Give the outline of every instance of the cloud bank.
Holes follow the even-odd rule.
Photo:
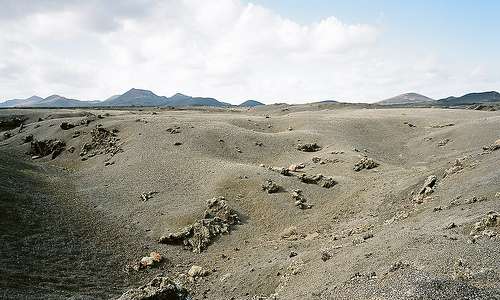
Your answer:
[[[37,94],[43,96],[56,93],[70,97],[90,100],[101,99],[124,91],[132,87],[150,89],[159,94],[167,96],[179,92],[197,96],[210,96],[234,103],[247,99],[258,99],[267,102],[300,102],[331,99],[371,102],[397,93],[411,91],[426,91],[439,93],[437,87],[429,88],[439,83],[450,90],[464,83],[471,88],[481,88],[488,80],[488,71],[479,66],[457,77],[455,72],[463,69],[457,63],[446,64],[432,52],[420,53],[386,48],[380,40],[384,29],[374,24],[347,24],[333,16],[308,24],[300,24],[264,7],[235,0],[199,1],[193,0],[175,1],[128,0],[116,1],[3,0],[0,15],[0,100]]]

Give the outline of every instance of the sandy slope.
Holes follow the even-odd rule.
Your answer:
[[[247,299],[274,294],[280,299],[443,299],[499,297],[500,237],[481,237],[471,244],[469,234],[472,225],[491,211],[500,211],[500,150],[487,153],[481,148],[500,139],[500,114],[496,112],[431,109],[364,109],[335,106],[306,106],[275,106],[246,110],[207,110],[177,111],[159,110],[107,111],[111,115],[90,124],[65,131],[59,128],[61,121],[78,122],[84,114],[77,110],[2,110],[0,115],[21,114],[29,116],[31,124],[0,144],[2,157],[15,156],[10,168],[14,170],[32,168],[48,196],[44,201],[63,211],[54,215],[68,228],[77,227],[68,241],[42,246],[60,248],[78,241],[84,254],[76,255],[54,250],[54,256],[69,262],[79,280],[44,291],[49,298],[72,294],[79,297],[103,298],[117,297],[126,289],[146,282],[160,272],[175,278],[195,264],[212,271],[210,275],[185,284],[195,299]],[[191,253],[180,246],[157,244],[158,237],[191,223],[202,216],[206,199],[224,195],[231,207],[239,213],[243,221],[230,234],[219,238],[201,254]],[[117,129],[123,151],[109,159],[115,164],[104,166],[107,155],[99,155],[82,162],[79,155],[82,145],[90,139],[89,133],[72,139],[75,130],[87,133],[97,124]],[[77,149],[74,153],[65,152],[53,161],[48,157],[32,161],[25,153],[30,144],[19,144],[28,133],[38,139],[59,138]],[[307,166],[301,172],[331,176],[339,183],[330,189],[300,182],[296,177],[283,176],[259,165],[286,167],[301,162]],[[168,259],[160,267],[127,274],[123,271],[126,265],[151,252],[156,249]],[[13,279],[15,268],[8,267],[1,286],[4,298],[16,295],[35,296]],[[418,191],[429,174],[438,176],[436,190],[421,204],[416,204],[411,193]],[[298,187],[314,208],[303,211],[295,207],[290,192]],[[363,154],[381,164],[375,169],[354,172],[352,168]],[[30,282],[37,276],[37,284],[53,285],[53,277],[39,276],[28,268],[21,277]],[[280,233],[291,226],[296,226],[298,232],[309,236],[293,241],[282,239]],[[285,189],[281,193],[269,194],[260,189],[266,179],[271,179]],[[443,178],[443,172],[458,158],[463,158],[464,170]],[[322,147],[321,151],[308,153],[296,150],[297,143],[317,142]],[[2,252],[10,253],[2,264],[9,265],[15,248],[2,247]],[[140,194],[149,191],[159,192],[146,202],[140,200]],[[20,182],[28,190],[37,190],[32,181]],[[487,200],[469,204],[465,201],[473,196]],[[25,255],[27,260],[38,261],[30,249]],[[2,234],[2,238],[14,245],[13,237]],[[171,135],[166,129],[178,127],[179,133]],[[436,129],[431,126],[449,123],[455,125]],[[16,193],[21,202],[26,193],[19,189]],[[320,157],[324,164],[311,162],[313,157]],[[437,146],[442,139],[450,139],[445,146]],[[390,270],[392,265],[399,262],[401,267]],[[446,230],[451,221],[458,226]],[[2,205],[9,205],[9,199],[2,199]],[[331,257],[324,262],[324,252]],[[40,226],[51,226],[48,220]],[[40,116],[47,120],[35,122]],[[107,279],[97,274],[108,274]]]

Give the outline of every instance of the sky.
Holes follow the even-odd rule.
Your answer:
[[[0,0],[0,101],[37,95],[44,97],[54,94],[85,100],[101,100],[132,88],[148,89],[160,95],[170,96],[178,92],[194,96],[212,97],[235,104],[252,98],[267,103],[281,102],[298,103],[325,100],[336,100],[348,102],[373,102],[408,92],[417,92],[436,99],[453,95],[458,96],[470,92],[500,90],[500,1],[437,0],[433,1],[321,0],[210,0],[126,0],[118,1],[96,0]]]

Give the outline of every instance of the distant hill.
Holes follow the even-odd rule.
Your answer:
[[[324,100],[322,101],[314,102],[311,104],[336,104],[340,102],[333,100]]]
[[[438,100],[437,99],[437,104],[442,105],[450,106],[455,105],[459,105],[474,104],[485,103],[500,102],[500,93],[493,91],[487,92],[471,93],[458,97],[450,97]]]
[[[66,98],[62,96],[56,95],[52,95],[30,106],[37,107],[80,107],[93,106],[101,102],[97,101],[81,101],[79,100]]]
[[[377,102],[376,103],[376,104],[385,105],[397,105],[410,104],[423,103],[436,101],[433,99],[420,94],[414,93],[406,93],[394,97]]]
[[[98,101],[82,101],[74,99],[70,99],[57,95],[52,95],[48,97],[42,98],[37,96],[33,96],[29,98],[25,99],[16,99],[10,100],[0,103],[0,107],[76,107],[93,106],[101,102]]]
[[[245,101],[237,106],[242,107],[252,107],[261,106],[265,105],[265,104],[255,100],[249,100]]]
[[[32,106],[39,102],[43,100],[44,99],[38,96],[34,96],[24,99],[16,99],[8,100],[4,102],[0,103],[0,107],[25,107]]]
[[[231,106],[231,104],[219,101],[217,99],[204,97],[193,97],[178,93],[167,99],[164,105],[176,107],[197,106],[207,106],[218,107]]]
[[[167,98],[162,96],[159,96],[148,90],[145,90],[133,88],[121,95],[111,97],[106,100],[99,103],[99,106],[162,106],[166,102]]]

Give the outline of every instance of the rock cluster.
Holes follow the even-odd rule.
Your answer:
[[[434,192],[434,188],[437,181],[437,177],[434,175],[430,175],[425,181],[422,187],[419,191],[414,197],[414,201],[417,203],[422,203],[425,197],[429,195]]]
[[[301,209],[308,209],[312,208],[312,205],[306,203],[307,201],[307,200],[303,195],[301,190],[299,189],[297,189],[292,192],[292,197],[295,201],[295,206],[299,207]]]
[[[2,120],[0,120],[0,131],[13,129],[21,126],[27,119],[27,118],[20,116],[14,116],[16,117],[12,117]]]
[[[485,151],[489,151],[490,152],[495,151],[499,149],[500,149],[500,139],[499,139],[495,141],[496,142],[490,145],[484,146],[481,148]]]
[[[77,125],[75,125],[71,123],[66,122],[62,122],[60,125],[60,128],[63,130],[68,130],[73,128]]]
[[[149,254],[150,255],[144,257],[138,262],[128,266],[128,268],[130,268],[136,271],[150,267],[152,267],[157,264],[161,262],[163,258],[160,253],[154,251]]]
[[[480,237],[482,235],[490,237],[496,236],[500,228],[500,213],[493,211],[491,211],[484,217],[479,221],[474,224],[470,233],[470,235],[476,238]],[[492,230],[495,229],[496,231]]]
[[[464,168],[462,162],[458,159],[456,159],[454,163],[450,168],[446,169],[443,175],[443,178],[445,178],[445,177],[456,173],[461,171]]]
[[[62,153],[66,145],[64,141],[56,140],[49,139],[51,140],[45,140],[41,141],[37,140],[31,141],[30,147],[30,151],[28,154],[32,156],[33,159],[44,157],[51,154],[51,158],[54,159],[60,154]]]
[[[298,144],[297,146],[297,150],[305,152],[315,152],[321,150],[321,147],[316,143],[307,143],[305,144]]]
[[[207,201],[207,208],[205,211],[203,219],[199,220],[177,232],[162,236],[159,240],[160,243],[173,244],[182,244],[193,252],[200,253],[210,245],[214,238],[225,233],[229,233],[232,225],[240,224],[240,220],[236,212],[229,208],[224,198],[225,197],[217,197]]]
[[[177,300],[187,300],[191,299],[191,298],[187,290],[173,281],[169,277],[158,276],[148,283],[138,288],[131,289],[124,293],[118,300],[150,300],[154,299]]]
[[[379,166],[380,165],[371,158],[367,157],[363,157],[354,165],[353,170],[357,172],[362,170],[365,169],[371,169],[375,168]]]
[[[121,147],[118,145],[119,139],[116,134],[119,131],[115,129],[111,131],[102,127],[97,127],[91,131],[91,141],[83,145],[80,155],[82,158],[86,158],[91,157],[102,154],[109,154],[112,156],[122,151]]]
[[[152,198],[154,194],[158,194],[157,193],[156,191],[149,191],[151,192],[142,193],[140,196],[142,200],[143,201],[147,201]],[[112,163],[107,164],[109,165]]]
[[[280,191],[280,186],[276,184],[271,180],[266,180],[264,184],[262,186],[262,190],[267,191],[267,193],[271,194],[272,193],[276,193]]]

